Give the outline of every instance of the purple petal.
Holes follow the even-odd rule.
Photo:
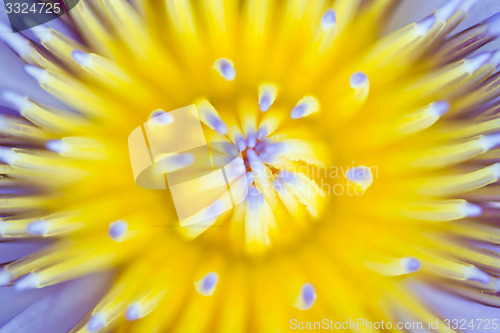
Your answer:
[[[17,311],[22,310],[22,311],[6,322],[4,326],[0,329],[0,333],[34,333],[41,332],[62,333],[67,332],[86,316],[101,298],[106,291],[111,280],[111,274],[107,273],[103,273],[81,278],[52,287],[31,291],[28,292],[32,301],[24,302],[22,306],[18,306]],[[26,299],[25,292],[16,291],[10,293],[10,297],[0,297],[0,313],[4,314],[7,312],[13,313],[12,308],[14,303],[19,299]],[[42,297],[31,296],[42,293]]]

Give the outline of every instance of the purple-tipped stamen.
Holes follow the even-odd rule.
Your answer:
[[[467,280],[479,282],[485,284],[489,284],[492,280],[491,276],[487,273],[474,266],[471,266],[466,269],[465,276]]]
[[[435,102],[430,105],[431,111],[432,113],[438,117],[440,117],[450,110],[450,103],[446,101],[442,100],[444,101],[439,101]]]
[[[266,92],[267,93],[263,93],[259,100],[259,109],[263,112],[265,112],[269,110],[272,104],[272,102],[270,94]]]
[[[32,222],[28,224],[27,228],[27,232],[32,235],[42,235],[40,236],[46,235],[50,227],[49,223],[43,220],[38,220]]]
[[[215,62],[215,63],[214,67],[225,80],[230,81],[234,80],[234,79],[236,75],[235,69],[231,61],[227,59],[221,58]]]
[[[356,89],[361,87],[367,84],[368,80],[369,80],[367,75],[363,72],[355,72],[350,76],[349,83],[352,88]]]
[[[95,332],[105,327],[107,319],[105,313],[100,312],[100,313],[93,314],[87,324],[87,329],[92,332]]]
[[[429,16],[428,16],[415,24],[415,33],[419,36],[423,36],[427,34],[437,22],[436,16],[433,14]]]
[[[80,65],[84,67],[88,67],[92,66],[92,57],[88,53],[78,50],[73,50],[71,54],[72,58]]]
[[[21,291],[26,290],[35,289],[40,287],[41,278],[38,274],[34,273],[29,273],[29,274],[23,277],[17,281],[14,285],[15,289]]]
[[[413,257],[409,257],[404,259],[404,263],[406,270],[410,273],[418,271],[421,267],[421,262],[417,259]]]
[[[62,140],[50,140],[46,142],[46,148],[51,151],[60,154],[66,153],[70,149],[69,145]]]
[[[253,132],[251,132],[247,134],[246,139],[246,143],[248,148],[254,148],[257,143],[257,139],[255,133]]]
[[[336,13],[334,10],[330,9],[323,14],[323,15],[321,19],[321,25],[324,30],[327,30],[333,27],[335,27],[337,22]]]
[[[207,116],[207,120],[210,125],[214,130],[223,135],[227,134],[228,130],[227,125],[217,116],[213,114],[208,114]]]
[[[300,295],[304,310],[306,310],[312,307],[315,302],[317,296],[316,293],[315,289],[313,285],[309,283],[304,283],[301,289],[301,291]]]
[[[128,321],[134,321],[140,319],[142,316],[142,307],[140,303],[136,302],[134,302],[128,306],[126,311],[125,316]]]
[[[123,237],[126,233],[128,230],[128,224],[126,221],[122,220],[118,220],[111,223],[108,229],[108,234],[110,238],[117,242],[121,241]]]

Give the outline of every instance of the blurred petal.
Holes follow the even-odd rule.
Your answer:
[[[61,102],[48,93],[44,91],[36,81],[27,75],[23,69],[25,63],[2,41],[0,41],[0,63],[1,67],[0,84],[0,91],[5,88],[21,93],[29,92],[29,97],[39,102],[57,107],[63,105]],[[0,1],[0,34],[12,34],[12,30],[8,29],[9,25],[4,3],[3,1]]]
[[[31,304],[37,301],[43,297],[53,292],[57,289],[57,286],[40,289],[31,290],[21,293],[12,286],[8,287],[0,287],[0,332],[3,326],[18,314],[24,309]]]
[[[394,13],[391,17],[386,27],[386,31],[394,31],[408,24],[422,19],[434,10],[448,1],[449,0],[423,0],[419,1],[411,0],[402,0]],[[496,0],[478,0],[475,5],[471,8],[469,14],[461,24],[457,27],[455,31],[462,31],[479,22],[491,16],[495,13],[500,12],[500,1]],[[486,45],[482,50],[494,50],[500,48],[500,40],[495,40]]]
[[[386,31],[394,31],[407,25],[413,22],[417,22],[425,17],[434,10],[449,0],[423,0],[419,1],[409,0],[402,0],[391,17],[386,27]]]
[[[31,297],[35,298],[36,291],[44,295],[38,298],[11,319],[0,329],[0,333],[32,333],[43,332],[62,333],[67,332],[86,316],[88,312],[92,309],[105,292],[111,281],[111,274],[107,273],[103,273],[81,278],[49,288],[50,292],[45,292],[44,289],[27,292]],[[5,309],[0,308],[0,313],[12,312],[13,307],[12,300],[16,300],[21,295],[25,294],[25,292],[14,291],[11,295],[3,295],[0,303],[7,308]]]
[[[415,284],[414,287],[422,301],[438,312],[443,318],[452,319],[465,319],[468,323],[470,320],[487,319],[491,319],[498,318],[499,314],[499,308],[484,305],[447,292],[433,286],[420,282]],[[500,332],[499,328],[488,330],[489,332],[496,333]],[[464,330],[464,332],[479,332],[479,330]]]
[[[457,27],[456,31],[462,31],[475,24],[486,19],[496,13],[500,12],[500,1],[496,0],[481,0],[476,2],[478,3],[471,9],[469,14],[463,22]],[[484,46],[481,50],[495,50],[500,48],[500,40],[497,39]]]
[[[40,241],[20,241],[18,242],[10,242],[0,243],[0,263],[4,263],[16,260],[32,253],[40,249],[48,244],[48,242]]]

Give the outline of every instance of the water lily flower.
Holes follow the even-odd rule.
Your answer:
[[[328,326],[361,320],[360,327],[344,329],[355,332],[397,331],[478,332],[498,329],[500,298],[499,180],[500,176],[500,49],[500,4],[495,0],[334,0],[330,1],[212,0],[81,0],[65,16],[14,34],[1,5],[0,58],[0,332],[282,332],[319,322]],[[127,140],[133,129],[154,118],[160,126],[177,126],[170,111],[195,105],[214,165],[240,155],[242,160],[245,199],[231,210],[221,210],[220,201],[210,202],[192,223],[180,224],[172,191],[145,189],[134,183]],[[175,168],[160,167],[166,174],[198,167],[193,155],[184,152],[177,156]],[[201,185],[191,191],[193,203],[203,202],[215,188]]]

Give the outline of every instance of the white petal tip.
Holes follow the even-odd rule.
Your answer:
[[[435,15],[431,15],[427,17],[420,21],[415,24],[415,33],[419,36],[423,36],[427,34],[432,28],[436,24],[437,20]]]
[[[467,280],[479,282],[485,284],[489,284],[491,281],[491,276],[487,273],[474,266],[469,266],[471,267],[467,267],[465,273],[465,277]]]
[[[50,226],[50,224],[49,223],[43,220],[38,220],[28,224],[27,228],[27,232],[31,235],[38,235],[42,236],[46,235],[49,230]]]
[[[42,25],[41,25],[31,28],[32,31],[41,43],[44,43],[49,41],[53,39],[52,31],[53,30]]]
[[[131,304],[130,304],[127,308],[125,316],[128,321],[134,321],[140,319],[142,316],[142,307],[139,302],[135,302]]]
[[[18,157],[18,156],[16,152],[10,148],[0,147],[0,162],[2,162],[9,165],[12,165],[17,161]]]
[[[483,150],[488,151],[500,145],[500,134],[491,134],[489,135],[485,135],[481,136],[478,142],[478,144]]]
[[[465,12],[469,12],[478,2],[478,0],[463,0],[462,5],[461,3],[460,10],[461,10]]]
[[[402,258],[403,267],[404,266],[407,273],[412,273],[418,271],[421,267],[421,262],[417,259],[412,257]]]
[[[46,142],[46,148],[51,151],[56,153],[61,154],[68,152],[70,148],[69,145],[62,140],[50,140]]]
[[[485,20],[484,23],[488,26],[487,33],[492,36],[496,37],[500,37],[500,12]]]
[[[438,101],[433,103],[430,106],[430,112],[436,116],[436,117],[440,117],[450,110],[450,103],[446,101]]]
[[[106,315],[103,313],[96,313],[91,317],[87,324],[87,329],[92,332],[98,331],[99,330],[103,328],[106,324]]]
[[[9,284],[12,280],[13,277],[11,273],[4,269],[3,269],[1,270],[0,271],[0,286],[5,286]]]
[[[469,217],[477,217],[481,215],[483,211],[483,209],[478,205],[470,203],[465,203],[462,207],[462,211],[464,216]]]
[[[463,2],[463,0],[450,0],[446,2],[443,6],[436,10],[435,14],[438,20],[444,22],[448,21],[456,12],[460,7]]]
[[[336,27],[337,22],[336,13],[334,10],[330,9],[329,8],[323,15],[321,19],[321,26],[324,30],[328,30],[332,28]]]
[[[4,101],[6,105],[5,106],[14,108],[15,110],[20,111],[27,109],[31,106],[31,104],[27,97],[23,95],[17,93],[13,91],[7,90],[3,90],[1,91],[0,92],[0,100]]]
[[[498,68],[500,65],[500,50],[497,50],[493,52],[491,57],[488,62],[494,66],[496,68]]]
[[[23,57],[30,53],[33,49],[29,41],[19,33],[14,33],[10,32],[6,32],[0,33],[0,39],[4,41],[13,51],[21,57]]]
[[[6,228],[7,228],[8,224],[5,222],[1,220],[0,221],[0,236],[3,236],[4,233]]]
[[[84,67],[90,67],[92,64],[92,59],[90,54],[79,50],[73,50],[71,54],[73,59],[79,64]]]
[[[492,54],[488,52],[484,52],[472,57],[466,59],[463,65],[463,67],[464,71],[470,74],[472,74],[478,70],[480,68],[491,58]]]
[[[47,71],[47,70],[44,69],[36,66],[29,65],[25,65],[24,67],[24,71],[30,76],[36,80],[40,83],[42,83],[48,80],[49,79],[49,75]]]
[[[15,289],[20,291],[34,289],[39,288],[41,280],[40,276],[35,273],[31,273],[27,275],[18,280],[14,285]]]

